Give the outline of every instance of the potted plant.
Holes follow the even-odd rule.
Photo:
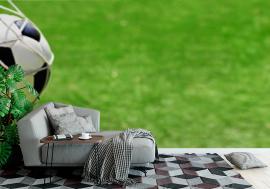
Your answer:
[[[19,140],[18,139],[17,127],[16,122],[20,119],[27,113],[32,110],[33,104],[30,100],[31,95],[38,98],[38,94],[31,84],[25,80],[24,75],[24,71],[19,65],[13,65],[6,69],[0,65],[0,167],[3,167],[7,162],[12,152],[13,147],[17,145]]]

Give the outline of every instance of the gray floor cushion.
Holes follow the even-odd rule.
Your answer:
[[[252,154],[247,152],[234,152],[229,154],[224,155],[229,162],[234,165],[240,169],[245,170],[245,169],[258,168],[262,168],[267,166],[263,163]]]

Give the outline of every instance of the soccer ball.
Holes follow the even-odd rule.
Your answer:
[[[50,67],[52,64],[54,57],[52,52],[46,39],[39,30],[31,21],[26,18],[22,18],[12,15],[4,14],[0,14],[0,62],[1,66],[7,68],[12,65],[16,64],[21,66],[25,72],[26,77],[33,85],[37,92],[41,93],[44,89],[49,81],[50,75]]]

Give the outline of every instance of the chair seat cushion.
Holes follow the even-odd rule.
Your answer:
[[[91,149],[92,149],[93,145],[91,144],[71,144],[65,145],[59,144],[55,144],[54,148],[53,157],[53,164],[79,164],[83,165],[87,159]],[[134,147],[132,154],[132,164],[142,164],[146,163],[153,162],[155,158],[155,145],[153,141],[149,139],[145,138],[134,138],[134,139],[133,143]],[[120,131],[114,131],[110,132],[106,131],[106,132],[95,133],[98,135],[102,135],[106,138],[110,138],[120,133]],[[41,157],[42,163],[46,163],[47,150],[48,146],[46,144],[42,146],[41,151]],[[51,155],[52,145],[51,143],[49,150],[48,157],[47,161],[50,163],[51,161]]]

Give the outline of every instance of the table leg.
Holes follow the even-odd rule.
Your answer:
[[[47,165],[48,165],[48,152],[49,152],[49,143],[47,144],[46,161],[45,160],[46,170],[47,170]],[[44,178],[44,185],[46,180],[46,177]],[[45,176],[45,175],[44,175]]]
[[[53,171],[52,170],[52,166],[54,154],[54,143],[52,143],[51,157],[50,170],[51,168],[50,172]],[[52,174],[50,173],[50,184],[51,182]]]

